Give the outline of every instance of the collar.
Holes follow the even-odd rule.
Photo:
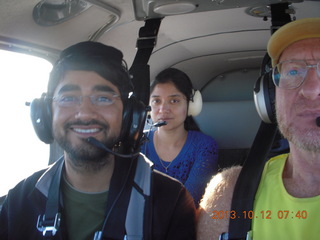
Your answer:
[[[35,186],[41,193],[47,197],[48,197],[50,185],[51,185],[53,178],[53,177],[59,170],[62,164],[64,164],[64,158],[62,155],[56,162],[49,166],[49,167],[42,175],[39,179]]]

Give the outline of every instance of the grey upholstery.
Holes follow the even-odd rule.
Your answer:
[[[204,102],[203,105],[202,111],[199,116],[195,117],[195,119],[203,132],[213,137],[217,141],[219,148],[219,158],[218,163],[220,169],[234,165],[242,164],[246,157],[252,144],[261,122],[257,112],[253,101],[225,101],[223,102]]]
[[[250,148],[261,121],[257,112],[253,101],[229,101],[227,102],[204,102],[203,105],[202,111],[199,115],[195,117],[196,122],[198,123],[202,131],[216,139],[220,148],[224,149],[245,148]],[[250,119],[250,122],[247,120]]]

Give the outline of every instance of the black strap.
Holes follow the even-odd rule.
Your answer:
[[[151,194],[148,198],[147,196],[145,205],[144,214],[144,223],[145,221],[144,228],[144,232],[145,240],[152,240],[152,227],[153,220],[152,222],[153,216],[153,193],[151,193]],[[153,179],[154,173],[153,171],[151,177],[150,182],[151,180],[151,186],[154,186],[153,185]],[[152,191],[154,189],[151,187]]]
[[[148,64],[150,57],[155,46],[157,41],[157,37],[161,22],[162,18],[158,18],[156,19],[149,19],[145,21],[145,26],[141,27],[139,33],[139,37],[136,44],[137,50],[136,56],[130,69],[130,74],[133,76],[132,81],[134,88],[134,95],[147,106],[149,105],[150,89],[150,68]],[[152,196],[146,198],[145,211],[144,213],[145,223],[149,223],[144,227],[144,234],[148,240],[152,238]],[[143,128],[141,128],[139,133],[140,139],[143,135]],[[153,184],[152,179],[151,180],[151,184]]]
[[[133,181],[137,164],[137,157],[129,160],[124,158],[116,157],[114,171],[111,181],[110,186],[107,203],[106,210],[106,215],[103,227],[102,228],[102,239],[123,239],[125,235],[125,221],[130,198],[131,189],[133,184]]]
[[[62,170],[64,161],[60,158],[56,164],[59,164],[53,177],[50,185],[47,199],[46,206],[45,214],[41,215],[39,215],[37,225],[38,230],[42,232],[44,237],[47,239],[51,239],[56,233],[60,227],[60,223],[61,215],[59,212],[59,208],[60,186]]]
[[[279,28],[285,24],[292,21],[289,13],[289,4],[287,1],[286,3],[282,3],[274,4],[270,5],[271,13],[271,24],[272,22],[271,30],[271,34],[272,34]]]
[[[131,73],[133,77],[132,81],[134,88],[134,93],[136,97],[140,100],[148,107],[149,102],[150,88],[149,90],[150,80],[150,74],[148,62],[153,50],[153,49],[156,44],[157,36],[162,18],[157,19],[149,19],[145,21],[145,26],[141,27],[139,33],[139,37],[136,44],[137,50],[136,56],[130,69],[130,73]]]
[[[277,124],[268,124],[263,122],[262,121],[249,153],[238,178],[235,187],[231,206],[231,210],[235,211],[238,217],[229,221],[228,238],[230,240],[245,240],[248,232],[251,228],[251,219],[247,217],[245,219],[243,214],[253,210],[254,198],[259,185],[262,172],[269,153],[272,147],[275,137],[278,133]],[[281,26],[291,21],[290,15],[288,11],[289,7],[288,3],[271,4],[271,20],[272,24],[271,29],[271,35]]]
[[[243,212],[245,211],[247,213],[253,209],[254,198],[257,188],[259,184],[261,175],[263,170],[265,161],[273,143],[273,141],[277,131],[277,126],[274,124],[269,124],[261,122],[258,132],[254,140],[253,145],[245,162],[241,171],[234,190],[231,208],[240,218],[230,219],[229,226],[229,239],[246,239],[246,233],[250,230],[251,226],[251,221],[248,217],[244,218]]]

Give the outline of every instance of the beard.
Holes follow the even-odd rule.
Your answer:
[[[89,171],[97,171],[102,168],[109,163],[111,154],[102,149],[91,144],[86,139],[82,139],[81,143],[76,145],[71,142],[65,135],[55,135],[55,139],[60,146],[65,152],[75,167]],[[109,129],[107,125],[99,122],[99,123],[95,121],[91,121],[87,123],[81,122],[76,122],[66,124],[64,128],[64,133],[68,132],[69,126],[73,124],[82,125],[98,124],[102,126],[104,130],[106,136]],[[111,149],[119,142],[118,137],[110,137],[108,138],[106,137],[98,140],[102,143],[107,147]]]
[[[310,152],[319,153],[320,151],[320,128],[315,126],[316,127],[308,127],[302,128],[302,126],[295,126],[293,123],[287,124],[281,114],[278,114],[279,111],[277,111],[277,120],[279,129],[284,138],[285,138],[299,148]]]

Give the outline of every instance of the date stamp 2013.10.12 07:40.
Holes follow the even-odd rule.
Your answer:
[[[256,218],[265,219],[267,219],[265,220],[277,218],[275,219],[307,219],[308,217],[308,212],[305,210],[292,211],[288,210],[279,210],[277,211],[265,210],[257,212],[250,210],[251,211],[246,211],[238,212],[234,210],[226,211],[219,210],[215,210],[213,211],[212,212],[212,219],[252,219]]]

